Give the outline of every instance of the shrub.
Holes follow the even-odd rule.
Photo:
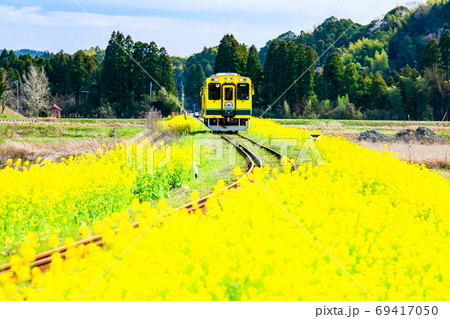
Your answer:
[[[43,118],[47,118],[48,116],[49,115],[47,110],[42,109],[41,111],[40,109],[38,116]]]

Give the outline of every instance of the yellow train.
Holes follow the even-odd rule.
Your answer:
[[[213,131],[242,131],[248,128],[250,119],[252,114],[252,99],[254,92],[250,78],[239,75],[235,73],[219,73],[213,75],[206,80],[204,85],[201,90],[202,104],[202,115],[206,126]]]

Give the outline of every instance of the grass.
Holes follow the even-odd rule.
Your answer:
[[[21,114],[17,113],[13,110],[8,107],[5,107],[3,114],[0,114],[0,119],[24,119],[24,118]],[[0,107],[0,112],[1,110],[1,105]]]
[[[68,118],[62,118],[57,120],[58,123],[62,123],[83,124],[97,124],[102,125],[121,124],[142,125],[146,124],[145,123],[145,119],[82,119],[74,118],[76,119]]]
[[[49,140],[57,138],[82,139],[90,138],[97,139],[102,139],[109,138],[115,129],[116,138],[130,138],[140,132],[143,128],[127,127],[119,127],[115,128],[103,126],[82,126],[76,125],[72,126],[68,125],[63,126],[59,125],[35,124],[16,124],[12,125],[6,124],[0,124],[0,139],[21,140],[34,140],[38,139]]]
[[[179,207],[191,201],[191,194],[194,190],[198,191],[200,198],[208,195],[213,192],[214,187],[219,180],[223,180],[226,185],[232,184],[236,179],[233,171],[236,166],[241,167],[243,171],[246,167],[245,159],[234,149],[230,147],[220,136],[209,133],[199,133],[201,134],[190,135],[183,137],[180,142],[183,143],[191,139],[198,142],[198,144],[207,144],[213,146],[214,150],[213,154],[208,154],[203,162],[196,163],[199,173],[199,178],[192,181],[188,188],[181,190],[177,190],[172,197],[167,199],[168,204],[174,207]],[[236,162],[229,159],[236,158]],[[192,166],[192,175],[194,175],[193,170]],[[156,201],[153,205],[157,205]]]
[[[134,127],[124,126],[116,127],[88,125],[66,125],[44,124],[0,124],[0,168],[4,166],[6,162],[10,158],[14,160],[20,158],[24,161],[35,161],[39,156],[42,160],[51,158],[58,160],[62,157],[66,158],[78,151],[78,153],[87,152],[101,148],[113,148],[115,144],[131,138],[142,131],[143,127]]]

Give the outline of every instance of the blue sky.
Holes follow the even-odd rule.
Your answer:
[[[201,51],[204,46],[208,47],[217,45],[225,33],[233,33],[239,42],[249,45],[255,44],[259,49],[269,40],[289,30],[298,34],[301,30],[310,31],[328,17],[349,18],[356,22],[365,24],[374,19],[379,18],[397,5],[412,4],[411,0],[390,1],[386,0],[307,0],[229,0],[225,1],[203,0],[165,0],[161,1],[143,0],[62,0],[56,1],[0,0],[0,47],[15,50],[24,48],[57,52],[62,49],[68,53],[98,45],[105,49],[112,31],[119,30],[123,33],[130,34],[135,41],[149,42],[154,41],[161,47],[165,47],[171,55],[185,56]],[[90,16],[82,11],[77,2],[89,12]]]

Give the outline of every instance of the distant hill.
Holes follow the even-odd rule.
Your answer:
[[[98,46],[94,47],[96,48],[92,47],[88,50],[84,50],[84,53],[89,56],[95,56],[99,62],[103,62],[102,61],[105,56],[105,53],[106,51]]]
[[[351,46],[362,41],[378,41],[379,51],[384,50],[389,56],[389,65],[391,70],[397,70],[407,65],[417,68],[421,60],[425,46],[431,38],[439,39],[443,32],[450,27],[450,0],[436,1],[431,0],[413,10],[403,6],[398,6],[390,11],[381,19],[373,21],[366,25],[359,24],[347,19],[328,18],[311,32],[302,32],[298,35],[289,31],[273,39],[279,41],[292,41],[296,44],[302,44],[310,46],[320,55],[324,54],[320,61],[319,65],[323,65],[328,55],[335,51],[342,53],[352,49]],[[269,40],[259,53],[261,62],[264,66],[269,46],[272,40]]]
[[[29,49],[20,49],[22,50],[17,50],[13,52],[17,55],[15,56],[19,56],[22,54],[30,54],[33,58],[37,56],[42,57],[49,54],[49,51],[40,51]]]

